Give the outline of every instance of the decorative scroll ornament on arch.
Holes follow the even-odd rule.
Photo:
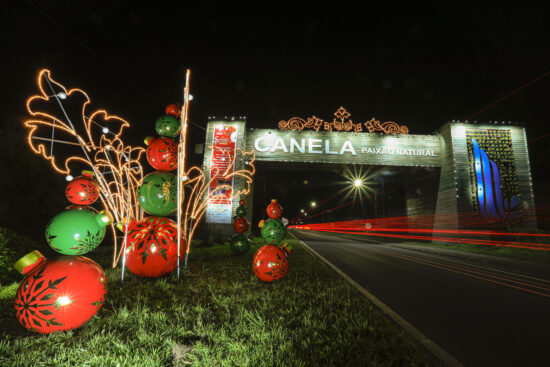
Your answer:
[[[278,123],[279,130],[297,130],[299,131],[309,129],[317,131],[321,130],[330,131],[361,132],[364,131],[371,133],[380,132],[387,134],[408,134],[409,130],[407,126],[398,124],[392,121],[382,122],[373,118],[363,123],[355,123],[349,118],[350,114],[344,107],[340,107],[334,114],[335,116],[331,122],[325,121],[315,116],[308,117],[307,120],[297,117],[293,117],[287,120],[283,120]]]

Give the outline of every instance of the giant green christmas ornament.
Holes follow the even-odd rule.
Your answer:
[[[285,236],[286,232],[284,225],[280,220],[271,218],[265,221],[261,227],[261,235],[264,240],[269,244],[273,244],[275,245],[279,243]]]
[[[175,212],[177,208],[177,185],[176,176],[167,172],[160,172],[156,171],[145,176],[141,185],[138,189],[137,192],[138,201],[143,210],[155,216],[166,216]]]
[[[248,239],[245,235],[239,233],[231,237],[230,242],[230,247],[231,251],[237,255],[240,255],[245,253],[249,250],[250,246]]]
[[[245,206],[238,206],[236,210],[236,216],[239,217],[243,217],[247,214],[247,210]]]
[[[105,211],[97,213],[91,208],[78,207],[78,209],[69,209],[55,216],[48,224],[46,228],[46,239],[49,245],[56,251],[65,255],[81,255],[91,251],[97,247],[102,241],[105,235],[105,227],[113,221],[111,214]]]
[[[170,138],[176,137],[179,133],[181,125],[180,121],[177,118],[167,115],[159,117],[155,124],[155,128],[157,133],[161,136],[168,137],[172,137]]]

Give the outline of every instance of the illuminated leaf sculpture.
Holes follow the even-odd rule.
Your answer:
[[[39,72],[37,79],[39,94],[31,97],[27,100],[27,108],[30,118],[23,123],[28,130],[27,141],[32,151],[49,161],[54,170],[70,179],[73,173],[79,173],[82,168],[92,170],[100,188],[100,199],[104,207],[112,213],[119,229],[127,228],[132,219],[143,220],[137,198],[137,189],[143,181],[143,168],[140,161],[146,149],[123,144],[122,137],[123,130],[131,125],[127,121],[104,110],[92,108],[90,97],[81,89],[69,89],[52,78],[50,70],[44,69]],[[198,225],[205,213],[208,202],[218,194],[207,192],[213,178],[207,179],[203,170],[198,167],[185,167],[186,138],[188,127],[189,93],[189,79],[190,73],[188,69],[184,91],[184,102],[180,117],[177,174],[177,202],[178,276],[179,270],[180,248],[186,248],[186,262],[193,236]],[[247,161],[243,170],[218,172],[213,168],[211,177],[224,178],[230,181],[236,176],[243,178],[245,184],[243,189],[232,192],[232,199],[247,194],[250,190],[254,173],[254,152],[245,152],[238,149],[236,157],[225,157],[230,163],[227,167],[233,167],[235,160]],[[114,239],[113,268],[117,265],[124,251],[118,249],[115,226],[111,224]],[[182,239],[185,246],[181,246]]]
[[[190,244],[200,220],[204,215],[209,201],[215,201],[218,196],[225,197],[225,194],[219,194],[227,189],[231,189],[231,185],[225,185],[217,186],[217,190],[208,195],[210,184],[216,179],[222,179],[231,182],[235,176],[243,180],[244,184],[243,189],[232,191],[232,198],[236,198],[249,193],[251,189],[255,172],[255,151],[246,152],[237,147],[235,157],[231,157],[228,151],[215,147],[212,149],[220,149],[219,151],[224,154],[229,163],[225,171],[220,173],[218,168],[212,167],[210,174],[210,179],[207,179],[203,170],[196,166],[188,169],[185,173],[185,184],[189,189],[189,193],[184,204],[185,217],[183,223],[184,238],[186,238],[188,244]],[[245,162],[245,168],[240,170],[232,171],[234,161],[241,161]],[[188,254],[191,247],[187,246],[186,257]]]
[[[90,97],[82,90],[77,88],[69,89],[53,79],[49,70],[43,69],[38,73],[37,82],[39,93],[29,98],[26,105],[30,118],[24,121],[24,126],[28,129],[27,142],[32,151],[49,161],[54,170],[70,179],[73,173],[79,173],[82,168],[93,171],[100,188],[100,199],[104,207],[112,213],[117,223],[128,217],[140,218],[139,208],[135,205],[135,187],[142,181],[143,171],[140,160],[145,148],[126,146],[120,138],[125,128],[131,126],[127,121],[102,109],[94,109]],[[114,239],[113,268],[120,257],[114,225],[112,227]]]

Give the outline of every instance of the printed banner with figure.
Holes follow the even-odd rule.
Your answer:
[[[235,160],[237,136],[237,127],[233,125],[228,125],[220,124],[215,126],[212,144],[212,156],[210,164],[210,172],[212,180],[210,184],[208,205],[206,211],[206,223],[231,223],[232,205],[233,178],[227,180],[226,175],[233,173],[235,166]]]

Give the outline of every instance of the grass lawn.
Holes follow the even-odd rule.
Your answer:
[[[251,262],[254,252],[261,244],[256,243],[246,255],[234,256],[227,245],[192,249],[188,269],[180,281],[172,275],[156,279],[137,278],[129,273],[124,283],[120,283],[120,269],[109,269],[110,247],[104,245],[88,255],[106,268],[109,285],[106,302],[97,315],[86,325],[78,330],[42,335],[27,332],[16,320],[12,306],[17,284],[3,281],[0,294],[0,366],[9,366],[271,366],[426,366],[439,365],[418,343],[389,321],[357,291],[294,240],[288,239],[293,248],[290,258],[290,272],[284,280],[269,284],[260,282],[252,272]]]

